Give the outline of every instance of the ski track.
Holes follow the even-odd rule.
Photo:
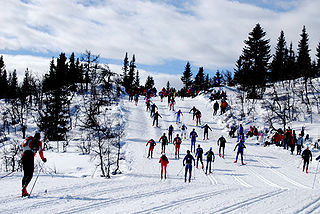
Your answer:
[[[241,185],[245,187],[252,188],[250,187],[254,187],[252,186],[246,182],[238,176],[234,174],[231,176]]]
[[[302,208],[294,212],[294,213],[299,214],[303,213],[307,214],[314,213],[319,213],[320,211],[320,197],[318,197],[318,198],[309,203]]]
[[[229,213],[233,211],[235,211],[244,207],[245,206],[253,205],[254,204],[263,201],[261,200],[269,199],[269,198],[277,196],[287,191],[287,189],[283,189],[281,190],[277,190],[262,194],[245,200],[226,207],[220,208],[220,209],[213,212],[214,213]]]

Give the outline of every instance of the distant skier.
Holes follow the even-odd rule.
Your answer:
[[[216,115],[218,110],[219,110],[219,103],[216,101],[213,106],[213,107],[214,110],[213,115]]]
[[[303,167],[303,172],[306,168],[306,173],[308,173],[309,160],[312,161],[312,154],[310,150],[309,151],[309,146],[307,146],[307,148],[303,151],[302,156],[303,162],[304,160]]]
[[[197,110],[198,111],[196,107],[194,105],[193,107],[190,111],[189,113],[193,112],[193,121],[195,118]]]
[[[212,147],[209,148],[211,149],[204,154],[207,156],[206,175],[208,172],[208,167],[209,169],[209,173],[211,173],[211,163],[214,162],[215,158],[214,154],[212,150]]]
[[[222,154],[222,158],[224,158],[224,153],[226,140],[223,136],[223,135],[218,139],[217,144],[219,147],[219,156],[220,158]],[[221,155],[221,151],[222,149],[222,153]]]
[[[138,104],[139,98],[139,94],[137,92],[134,97],[136,107]]]
[[[174,111],[175,100],[173,97],[170,102],[170,110]]]
[[[149,149],[148,155],[147,158],[151,157],[152,158],[154,147],[156,146],[156,142],[152,139],[150,139],[147,143],[146,145],[147,147],[149,143],[150,144]]]
[[[197,109],[196,116],[196,126],[201,125],[201,112],[198,110]]]
[[[170,143],[172,142],[174,129],[172,125],[170,125],[168,129],[168,139]]]
[[[22,181],[22,197],[29,196],[29,195],[26,189],[31,180],[33,176],[34,168],[34,157],[39,150],[39,155],[43,162],[44,162],[48,161],[44,157],[42,147],[42,143],[40,140],[40,133],[36,132],[34,136],[35,137],[30,136],[25,139],[22,144],[23,153],[22,154],[22,165],[24,173],[24,175]]]
[[[148,98],[146,98],[146,108],[147,106],[146,111],[149,111],[151,106],[151,100]]]
[[[184,124],[182,124],[181,128],[180,126],[181,132],[181,138],[185,137],[183,138],[186,139],[187,134],[186,129],[187,131],[187,126]]]
[[[301,149],[303,145],[303,141],[304,141],[303,137],[300,133],[299,136],[299,137],[296,144],[297,144],[297,155],[301,155]]]
[[[203,140],[208,139],[206,140],[210,140],[208,138],[208,134],[209,128],[211,132],[212,130],[208,125],[207,123],[206,125],[205,125],[202,127],[200,127],[204,129],[204,136]]]
[[[239,131],[238,135],[239,134],[238,136],[240,136],[244,134],[244,130],[242,124],[240,124],[239,129],[238,133]]]
[[[150,117],[153,117],[154,113],[155,115],[156,109],[158,109],[158,108],[154,102],[151,106]]]
[[[177,114],[176,123],[177,124],[181,122],[180,119],[181,115],[182,117],[183,115],[180,109],[174,114]]]
[[[238,146],[237,156],[236,154],[236,161],[235,159],[234,163],[237,163],[239,153],[241,156],[241,161],[242,165],[244,165],[243,158],[243,151],[245,147],[246,149],[246,146],[244,144],[244,140],[241,138],[239,143],[235,146],[234,151],[235,151]]]
[[[167,177],[166,174],[167,176],[167,164],[169,164],[169,161],[165,154],[166,153],[163,153],[159,161],[160,164],[161,162],[161,179],[163,179],[163,170],[164,172],[164,179],[168,178]]]
[[[165,134],[164,132],[163,135],[160,137],[159,142],[163,143],[160,145],[162,145],[161,148],[161,153],[165,153],[165,148],[167,144],[168,146],[168,139],[166,135]]]
[[[183,162],[183,166],[185,166],[185,183],[187,180],[187,174],[189,170],[189,183],[191,180],[192,170],[192,160],[194,164],[193,165],[195,165],[195,160],[193,156],[191,155],[189,150],[187,150],[187,155],[184,157]]]
[[[195,147],[196,139],[198,136],[194,128],[192,132],[190,132],[191,144],[191,153],[192,151],[195,152]]]
[[[154,120],[153,121],[153,126],[154,126],[156,122],[156,126],[158,127],[158,121],[159,117],[163,118],[162,117],[158,112],[157,110],[156,112],[153,116]]]
[[[197,169],[198,167],[198,165],[199,159],[202,165],[202,170],[204,168],[203,161],[202,162],[203,156],[203,150],[200,146],[200,145],[199,143],[197,150],[196,148],[196,152],[195,157],[197,158],[196,167]]]
[[[179,134],[177,134],[173,141],[173,143],[175,147],[175,156],[176,160],[178,158],[179,160],[179,154],[180,146],[182,142],[181,137],[180,139]]]

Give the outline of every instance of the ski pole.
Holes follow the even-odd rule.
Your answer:
[[[298,170],[300,168],[302,161],[302,159],[301,159],[299,164],[297,168]]]
[[[1,179],[2,179],[12,174],[13,172],[13,171],[1,177],[0,178]]]
[[[316,177],[318,170],[319,162],[318,162],[315,175],[314,178],[312,189],[314,189],[315,181],[316,181]]]
[[[178,177],[182,171],[182,170],[184,167],[183,165],[177,175]]]
[[[29,194],[29,198],[30,197],[36,183],[40,173],[42,170],[42,169],[41,167],[38,173],[34,183]]]

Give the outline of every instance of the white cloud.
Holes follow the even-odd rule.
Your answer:
[[[320,6],[320,1],[308,0],[300,0],[294,1],[295,7],[287,12],[277,12],[234,1],[222,0],[196,0],[184,7],[186,9],[177,8],[162,1],[138,0],[116,0],[94,1],[95,5],[80,4],[81,0],[30,0],[28,4],[15,0],[10,1],[0,0],[2,8],[0,15],[0,49],[15,50],[21,49],[40,52],[82,52],[88,49],[104,58],[123,59],[124,52],[135,53],[140,64],[154,64],[161,63],[167,60],[189,60],[197,66],[203,66],[210,69],[233,67],[243,47],[243,42],[257,22],[261,23],[267,33],[267,37],[275,44],[282,28],[288,41],[293,41],[296,47],[300,37],[302,26],[305,25],[310,36],[310,46],[313,58],[315,48],[320,39],[320,18],[318,10]],[[292,7],[291,4],[281,1],[282,7]]]

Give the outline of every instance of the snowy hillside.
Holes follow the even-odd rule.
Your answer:
[[[190,139],[183,139],[180,151],[180,160],[174,159],[174,146],[169,143],[166,153],[169,159],[167,171],[169,177],[165,180],[160,180],[160,166],[159,162],[161,145],[158,141],[161,135],[168,132],[167,127],[174,125],[174,135],[180,134],[179,127],[175,122],[176,118],[174,111],[170,111],[166,100],[161,102],[159,96],[151,100],[158,106],[160,115],[159,123],[160,127],[153,127],[151,118],[141,97],[137,106],[125,97],[121,102],[121,107],[124,111],[126,124],[125,137],[121,140],[125,143],[122,149],[125,158],[121,163],[122,174],[113,176],[109,179],[102,178],[92,159],[87,155],[82,155],[77,147],[78,141],[73,140],[65,153],[57,153],[53,151],[45,151],[44,155],[49,160],[46,164],[41,163],[39,156],[36,157],[37,163],[43,167],[31,198],[20,198],[22,173],[16,172],[0,180],[0,188],[2,192],[0,199],[0,213],[24,213],[28,212],[37,213],[320,213],[320,207],[320,176],[316,177],[314,189],[313,185],[318,163],[314,160],[320,153],[317,149],[312,149],[313,157],[308,174],[302,172],[301,156],[291,155],[289,151],[274,145],[266,147],[258,143],[257,137],[253,137],[246,140],[245,161],[246,165],[234,163],[236,139],[228,137],[229,125],[243,123],[246,132],[251,124],[264,128],[263,110],[260,105],[256,109],[255,118],[247,118],[241,122],[229,116],[231,110],[235,113],[240,111],[240,105],[236,98],[236,92],[231,88],[223,88],[228,93],[228,101],[232,108],[224,115],[212,115],[212,108],[213,102],[209,100],[207,95],[201,95],[195,98],[176,99],[175,111],[179,109],[183,112],[182,121],[188,126],[188,135],[193,128],[199,135],[196,145],[200,144],[205,152],[212,146],[216,156],[212,174],[206,175],[202,169],[194,169],[191,182],[184,183],[184,172],[182,160],[190,146]],[[201,125],[208,124],[212,129],[209,133],[209,140],[203,140],[203,130],[200,126],[196,126],[190,111],[194,105],[202,112]],[[315,139],[319,138],[318,133],[319,122],[311,125],[301,122],[290,124],[293,129],[300,131],[302,126],[306,126],[306,132]],[[221,135],[225,136],[227,140],[224,160],[218,156],[217,140]],[[151,137],[157,142],[153,159],[148,159],[146,143]],[[38,173],[35,169],[34,177],[30,184],[30,189]],[[75,132],[73,138],[76,139],[79,133]],[[1,172],[0,177],[7,173]]]

